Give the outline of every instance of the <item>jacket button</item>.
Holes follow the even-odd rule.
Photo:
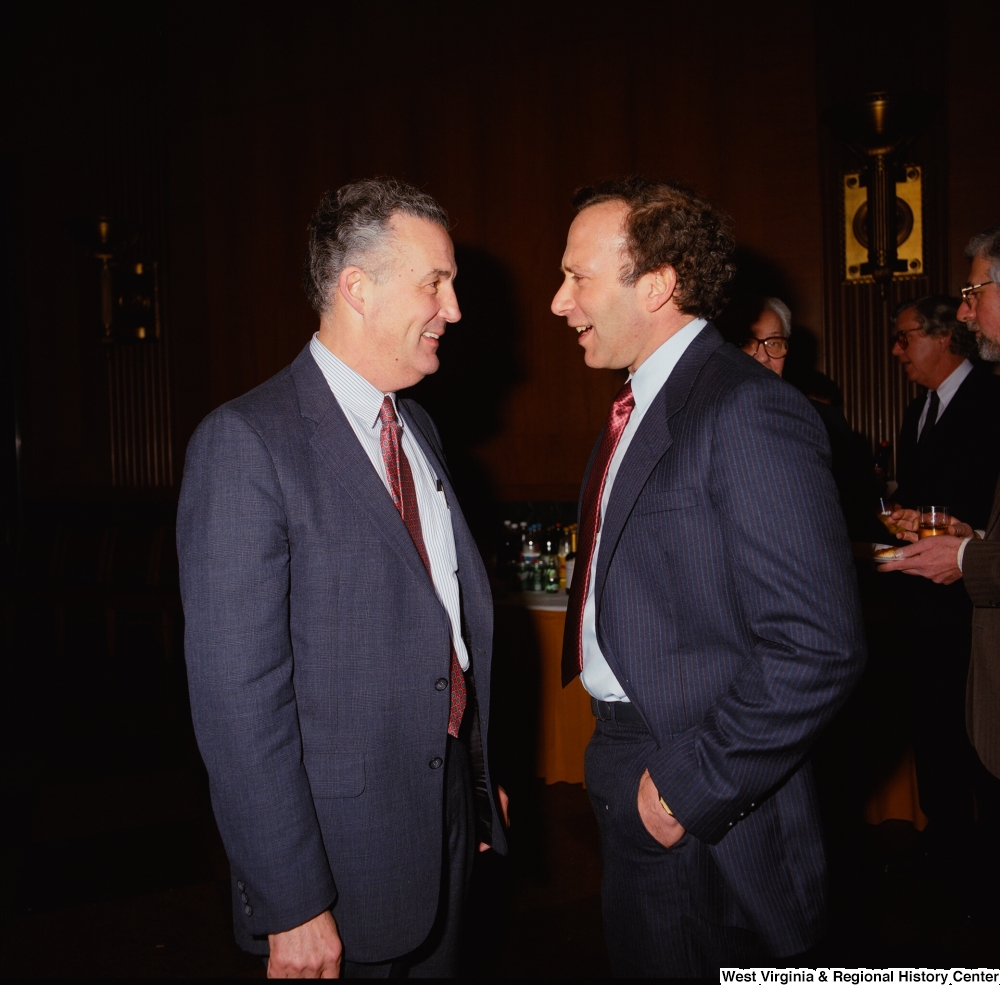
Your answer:
[[[444,677],[437,679],[434,686],[437,691],[441,691],[445,690],[448,686],[448,680]]]
[[[443,759],[439,757],[435,757],[429,761],[429,765],[431,769],[439,769],[443,764]]]
[[[238,888],[241,892],[245,890],[246,886],[244,882],[242,881],[237,881],[237,886]]]
[[[245,904],[249,902],[248,895],[244,892],[242,893],[241,894],[241,899]]]
[[[245,905],[244,910],[245,914],[249,917],[253,915],[253,908],[249,905]]]

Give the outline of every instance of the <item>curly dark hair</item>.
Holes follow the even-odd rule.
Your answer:
[[[626,253],[620,277],[623,284],[632,285],[643,275],[667,265],[676,270],[677,282],[674,300],[681,311],[709,319],[716,317],[724,307],[736,270],[732,255],[735,246],[729,218],[691,190],[676,184],[652,181],[636,175],[609,179],[577,190],[572,201],[577,211],[608,201],[623,201],[629,208],[625,221]]]
[[[312,307],[320,316],[329,307],[334,288],[342,270],[353,265],[361,267],[377,282],[387,274],[392,255],[386,248],[392,215],[401,213],[428,220],[449,229],[448,214],[433,197],[412,185],[392,177],[376,177],[347,184],[324,195],[312,216],[308,229],[309,241],[303,272],[303,286]]]
[[[894,311],[893,324],[907,310],[913,309],[915,318],[920,324],[924,334],[934,337],[941,337],[950,333],[949,352],[971,359],[977,358],[979,351],[977,339],[966,324],[957,319],[957,312],[962,299],[943,295],[934,295],[908,300],[900,303]]]

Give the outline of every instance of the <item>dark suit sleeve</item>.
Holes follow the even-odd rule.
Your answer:
[[[281,490],[271,456],[257,432],[236,412],[222,407],[202,423],[189,445],[178,513],[178,546],[185,619],[185,647],[194,727],[209,776],[215,814],[235,878],[245,884],[246,900],[240,903],[250,933],[257,936],[291,929],[332,905],[336,895],[303,762],[293,678],[293,659],[289,628],[289,540]]]
[[[662,746],[649,766],[652,778],[682,824],[698,838],[713,843],[801,765],[811,743],[844,700],[863,669],[864,651],[856,578],[829,462],[829,447],[822,423],[798,392],[780,382],[755,377],[730,391],[719,408],[712,444],[713,503],[722,532],[729,578],[744,625],[749,657],[701,722]],[[684,577],[697,578],[698,557]]]
[[[974,604],[978,606],[1000,606],[1000,540],[973,540],[968,543],[964,552],[962,569],[965,587]]]

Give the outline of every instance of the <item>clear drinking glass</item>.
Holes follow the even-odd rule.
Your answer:
[[[950,518],[946,506],[921,506],[920,510],[919,531],[919,537],[923,538],[947,534]]]

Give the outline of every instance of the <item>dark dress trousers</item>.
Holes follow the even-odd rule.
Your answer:
[[[188,449],[177,523],[193,726],[208,770],[214,810],[232,869],[236,938],[244,949],[266,955],[268,934],[293,928],[330,907],[350,962],[386,962],[414,951],[427,939],[437,916],[442,884],[445,780],[448,750],[450,624],[406,527],[307,347],[290,366],[253,391],[217,409],[200,424]],[[435,429],[427,414],[412,401],[398,400],[399,413],[442,482],[451,511],[468,648],[478,703],[476,742],[486,766],[493,608],[488,581],[478,552],[456,502]],[[494,849],[505,850],[503,834],[490,800]]]
[[[597,635],[603,653],[646,728],[600,722],[588,752],[588,784],[602,833],[604,914],[616,975],[695,975],[707,973],[705,961],[678,951],[699,944],[717,964],[741,952],[725,940],[753,936],[770,955],[787,956],[807,950],[823,933],[825,914],[825,861],[808,757],[812,742],[844,700],[862,672],[865,656],[855,575],[823,423],[801,393],[728,343],[709,323],[689,346],[643,418],[617,473],[603,521],[594,585]],[[645,767],[687,834],[675,848],[664,849],[644,830],[635,799]]]
[[[910,719],[920,803],[933,828],[946,832],[971,824],[974,816],[973,791],[982,787],[980,797],[994,798],[966,733],[965,699],[972,641],[973,604],[962,582],[940,586],[924,578],[898,576],[899,641],[904,692]],[[907,409],[901,428],[897,469],[899,485],[894,498],[903,506],[918,509],[922,505],[946,506],[952,515],[980,530],[987,526],[1000,466],[1000,378],[977,366],[966,378],[925,440],[918,441],[917,427],[926,397],[917,397]]]

